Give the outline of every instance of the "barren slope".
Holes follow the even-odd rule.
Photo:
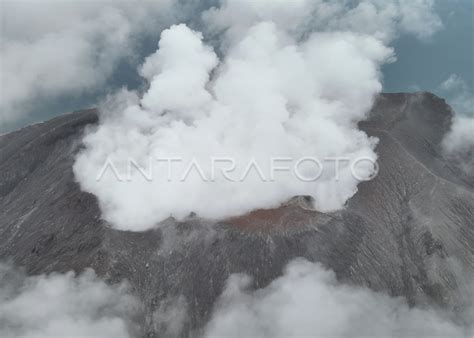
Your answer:
[[[137,233],[113,230],[100,219],[100,211],[94,196],[80,191],[71,169],[85,127],[97,121],[96,110],[74,112],[0,137],[0,259],[11,259],[32,274],[54,271],[81,270],[90,266],[101,276],[111,282],[127,278],[147,307],[142,319],[144,333],[159,334],[160,328],[152,325],[151,314],[161,301],[183,295],[187,301],[190,318],[187,329],[199,327],[204,324],[228,276],[235,272],[247,272],[255,278],[255,287],[262,287],[280,275],[285,264],[297,256],[317,261],[334,270],[340,280],[407,297],[411,304],[433,303],[449,307],[462,307],[466,297],[467,285],[474,273],[474,193],[472,177],[464,176],[441,155],[440,141],[451,125],[452,112],[444,101],[428,93],[385,94],[380,97],[368,121],[361,123],[361,128],[380,139],[378,147],[380,173],[374,180],[359,185],[359,191],[349,202],[346,209],[336,213],[324,214],[309,210],[306,198],[298,198],[275,210],[263,210],[214,224],[194,217],[180,224],[170,220],[159,230]]]

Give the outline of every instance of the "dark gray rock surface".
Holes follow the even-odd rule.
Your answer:
[[[153,321],[153,312],[162,305],[178,299],[185,299],[189,317],[182,335],[204,326],[229,274],[243,271],[254,277],[254,287],[263,287],[281,274],[284,266],[293,258],[301,257],[320,262],[336,272],[338,279],[347,283],[361,285],[396,296],[405,296],[411,305],[433,305],[460,311],[472,295],[468,289],[474,274],[474,191],[472,173],[463,173],[443,157],[440,142],[451,125],[452,111],[443,100],[429,93],[409,94],[384,94],[379,97],[369,119],[359,125],[368,133],[381,139],[378,147],[380,174],[373,180],[359,185],[359,191],[341,212],[325,214],[308,209],[306,198],[296,198],[278,209],[256,211],[250,214],[215,223],[192,217],[180,223],[169,220],[160,229],[139,233],[113,230],[100,217],[100,211],[95,196],[80,191],[72,172],[73,157],[81,145],[81,136],[85,128],[97,122],[97,112],[93,110],[75,112],[4,135],[0,136],[0,260],[11,260],[31,274],[73,270],[80,272],[89,266],[110,283],[126,279],[145,305],[141,319],[142,335],[159,336],[166,328]]]

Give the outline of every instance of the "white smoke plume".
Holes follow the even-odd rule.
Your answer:
[[[372,291],[368,289],[339,284],[333,272],[324,269],[321,265],[302,260],[295,260],[288,265],[283,276],[275,280],[265,288],[252,291],[247,290],[251,280],[247,275],[232,275],[229,279],[227,285],[216,306],[211,320],[205,328],[204,337],[364,337],[472,337],[472,327],[456,324],[449,320],[447,316],[432,309],[410,308],[402,298],[393,298]]]
[[[104,218],[119,229],[144,230],[171,216],[181,220],[192,212],[206,218],[221,218],[241,214],[257,208],[275,207],[295,195],[311,195],[318,210],[327,211],[341,208],[347,200],[356,193],[360,178],[369,178],[374,172],[374,165],[366,162],[358,168],[356,179],[349,164],[359,158],[377,159],[374,150],[376,141],[357,129],[357,122],[365,118],[376,95],[382,90],[380,66],[394,60],[394,53],[386,44],[400,31],[407,31],[424,38],[440,27],[434,22],[428,32],[413,25],[413,10],[437,23],[431,1],[418,1],[416,7],[405,1],[363,1],[354,6],[345,1],[228,1],[202,14],[208,31],[223,32],[219,49],[223,54],[219,60],[214,50],[203,42],[202,35],[183,24],[173,26],[163,32],[156,53],[148,57],[140,70],[140,74],[149,81],[149,89],[142,95],[135,92],[123,91],[110,98],[102,108],[101,124],[84,138],[85,149],[77,158],[74,171],[82,189],[97,195]],[[274,182],[269,182],[270,158],[287,158],[300,159],[310,156],[322,160],[335,157],[349,159],[340,163],[336,174],[336,164],[325,163],[321,177],[313,182],[303,182],[288,172],[278,171]],[[213,158],[232,158],[237,165],[235,178],[246,176],[244,181],[235,182],[213,176],[215,165]],[[129,169],[130,159],[147,173],[147,180],[139,170],[129,171],[125,181],[118,180],[117,171],[123,174]],[[157,158],[182,158],[181,162],[167,163],[174,168],[169,174],[166,163],[158,164]],[[306,177],[315,177],[315,165],[302,168]],[[251,166],[256,162],[261,172]],[[228,162],[221,167],[229,168]],[[366,25],[375,21],[377,25]]]
[[[22,337],[32,338],[37,337],[128,337],[133,334],[133,326],[130,321],[138,307],[136,299],[129,294],[125,285],[110,286],[99,280],[91,269],[77,276],[72,271],[62,275],[57,273],[28,277],[22,272],[9,265],[1,263],[0,268],[0,336],[5,338]]]
[[[0,17],[2,29],[0,36],[0,126],[16,120],[33,108],[38,99],[47,99],[56,98],[69,94],[77,96],[96,91],[103,86],[121,60],[135,57],[136,41],[151,28],[159,29],[157,22],[165,21],[172,4],[171,0],[148,1],[130,0],[101,0],[95,1],[49,0],[36,1],[20,0],[0,0]]]

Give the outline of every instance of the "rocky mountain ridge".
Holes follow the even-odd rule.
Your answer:
[[[381,94],[368,119],[360,124],[360,128],[380,140],[376,150],[379,156],[380,172],[375,179],[360,184],[358,193],[348,201],[346,208],[337,212],[325,214],[306,208],[303,196],[277,209],[257,211],[228,220],[210,221],[193,216],[182,222],[168,220],[157,229],[139,233],[115,230],[102,220],[96,197],[81,191],[72,172],[74,156],[80,148],[82,132],[99,121],[95,109],[68,114],[0,136],[0,260],[11,260],[31,274],[73,270],[80,272],[89,267],[110,284],[126,279],[145,306],[139,320],[143,336],[159,336],[160,328],[153,324],[152,315],[161,302],[181,296],[186,300],[189,317],[183,334],[202,327],[208,320],[214,303],[222,291],[226,280],[232,273],[244,272],[254,277],[253,288],[263,287],[279,276],[287,263],[298,256],[320,263],[334,271],[340,281],[403,297],[412,305],[432,305],[457,311],[468,305],[474,273],[474,182],[472,174],[462,172],[442,154],[441,141],[450,128],[453,112],[443,100],[429,93],[398,94]]]

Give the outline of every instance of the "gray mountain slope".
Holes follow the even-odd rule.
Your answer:
[[[139,319],[143,335],[160,335],[166,327],[153,321],[153,312],[162,305],[183,298],[186,302],[188,317],[183,335],[204,325],[229,275],[236,272],[245,272],[254,277],[254,288],[263,287],[281,274],[284,266],[293,258],[302,257],[318,262],[335,271],[339,280],[350,284],[361,285],[396,296],[405,296],[411,305],[434,305],[460,311],[472,297],[470,286],[474,275],[474,192],[472,176],[460,172],[442,156],[440,142],[451,125],[452,111],[443,100],[429,93],[384,94],[379,97],[369,119],[359,126],[368,133],[381,139],[378,146],[380,173],[374,180],[360,184],[358,193],[350,200],[344,210],[327,215],[308,209],[309,201],[303,197],[295,198],[278,209],[255,211],[247,215],[213,223],[193,216],[183,222],[167,221],[158,229],[140,233],[113,230],[102,219],[95,196],[80,191],[71,170],[75,153],[80,149],[83,130],[98,121],[96,110],[79,111],[0,136],[0,260],[11,260],[31,274],[70,270],[81,271],[89,266],[111,284],[126,278],[144,304],[144,310]]]

